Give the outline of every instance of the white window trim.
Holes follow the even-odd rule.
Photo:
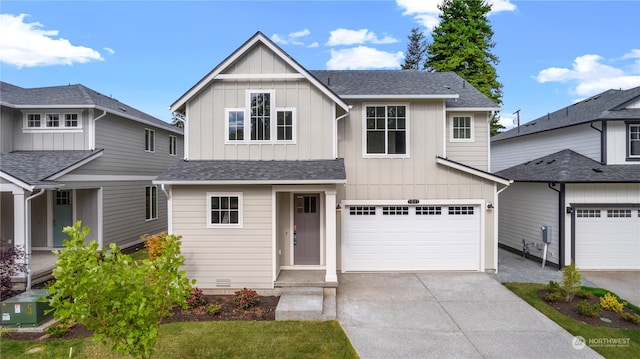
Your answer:
[[[276,137],[275,137],[273,142],[280,144],[296,144],[297,133],[296,128],[297,128],[296,124],[297,112],[296,108],[292,107],[276,108],[276,116],[274,120]],[[277,130],[278,126],[277,121],[277,112],[286,112],[288,111],[292,112],[292,140],[277,140]]]
[[[158,205],[158,187],[157,185],[154,185],[150,186],[145,186],[145,221],[153,221],[158,219],[158,214],[159,210]],[[147,218],[146,205],[146,199],[147,201],[146,194],[147,188],[150,188],[151,190],[149,201],[149,207],[151,211],[151,215],[150,218]],[[155,208],[156,210],[154,214],[153,211],[153,192],[155,188],[155,195],[156,193],[155,200],[156,198]]]
[[[224,138],[225,144],[236,144],[241,143],[243,144],[252,141],[247,141],[247,130],[246,132],[247,126],[247,108],[225,108],[225,115],[224,119],[225,125]],[[229,112],[244,112],[244,140],[229,140]],[[250,120],[249,123],[250,125]],[[258,141],[261,142],[263,141]]]
[[[209,228],[243,228],[243,192],[206,192],[206,216],[207,220],[206,227]],[[211,197],[238,197],[238,224],[232,224],[230,223],[226,224],[211,224]]]
[[[627,151],[627,157],[631,159],[635,159],[640,158],[640,153],[638,154],[632,154],[631,151],[631,140],[632,142],[631,135],[631,127],[638,127],[639,131],[640,129],[640,123],[629,123],[627,124],[626,135],[626,142],[627,140],[626,146],[628,150]]]
[[[62,112],[55,110],[50,111],[44,110],[42,111],[33,111],[25,112],[23,118],[23,132],[28,133],[36,133],[65,132],[82,132],[82,118],[81,113],[76,111]],[[46,127],[46,114],[57,114],[59,117],[59,126],[55,127]],[[78,121],[78,126],[72,127],[66,127],[66,123],[65,118],[67,114],[73,114],[77,115]],[[40,115],[40,127],[29,127],[28,120],[29,115],[33,115],[34,114]]]
[[[474,117],[472,114],[456,113],[449,116],[449,124],[450,142],[474,142],[475,134]],[[454,117],[470,117],[470,138],[466,139],[454,138]]]
[[[169,135],[169,155],[173,156],[177,156],[177,136]]]
[[[409,103],[362,103],[362,110],[362,150],[363,158],[410,158],[410,140],[411,136],[410,127],[410,108]],[[385,108],[388,106],[405,106],[405,131],[406,135],[405,139],[406,147],[406,154],[371,154],[367,153],[367,137],[366,114],[366,108],[371,106],[384,106]],[[388,151],[388,146],[387,142],[386,129],[385,131],[385,151]]]
[[[147,128],[145,128],[144,144],[145,152],[151,153],[155,153],[156,144],[155,131],[155,130]],[[147,132],[148,132],[152,135],[153,139],[153,147],[149,149],[147,149],[148,145],[147,140]]]

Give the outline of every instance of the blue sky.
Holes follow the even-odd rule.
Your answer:
[[[0,12],[0,80],[24,87],[37,87],[80,83],[166,121],[172,117],[167,107],[257,31],[262,31],[307,69],[397,69],[403,60],[411,27],[420,27],[430,41],[430,30],[438,21],[437,3],[441,0],[323,1],[22,1],[3,0]],[[496,46],[493,51],[501,60],[496,69],[503,87],[502,122],[511,127],[514,112],[519,109],[523,123],[610,88],[631,88],[640,85],[640,1],[545,1],[489,0],[494,4],[490,16]]]

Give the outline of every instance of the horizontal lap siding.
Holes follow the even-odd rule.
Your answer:
[[[208,186],[191,186],[187,187],[173,186],[172,192],[173,218],[173,233],[182,236],[182,252],[186,259],[185,268],[189,277],[197,279],[197,287],[216,289],[216,280],[229,280],[232,288],[272,288],[272,216],[271,186],[220,187]],[[207,217],[206,196],[207,192],[243,192],[243,228],[207,228]]]

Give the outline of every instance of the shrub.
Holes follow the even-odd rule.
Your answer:
[[[214,316],[220,312],[223,306],[215,304],[212,304],[207,307],[207,313],[212,316]]]
[[[590,305],[587,300],[584,300],[579,302],[577,308],[579,313],[586,316],[593,317],[598,317],[600,314],[602,309],[600,305],[597,303]]]
[[[581,290],[578,294],[577,292],[577,296],[583,299],[590,299],[595,296],[594,295],[593,293],[587,290]]]
[[[17,293],[13,290],[13,284],[11,278],[21,273],[26,271],[26,266],[25,262],[26,254],[22,246],[14,246],[12,245],[5,248],[0,248],[0,300],[8,299]]]
[[[612,312],[622,313],[624,307],[624,303],[619,302],[616,296],[615,296],[610,293],[606,293],[603,297],[600,298],[600,306],[604,309],[614,311]]]
[[[164,232],[161,233],[151,236],[147,234],[142,235],[140,238],[145,241],[145,246],[148,250],[149,259],[154,260],[162,255],[167,246],[168,234]],[[179,235],[177,238],[180,239]]]
[[[552,302],[563,300],[564,300],[564,296],[559,292],[555,291],[549,291],[545,296],[545,301]]]
[[[560,284],[551,280],[547,286],[549,293],[545,296],[545,300],[552,301],[562,300],[569,303],[576,295],[581,295],[582,291],[581,286],[581,275],[575,267],[573,260],[569,266],[565,266],[562,270],[563,276],[563,280]]]
[[[206,304],[206,299],[202,289],[195,287],[193,287],[186,301],[189,308],[194,308],[202,306]]]
[[[622,318],[635,324],[636,324],[640,325],[640,315],[636,313],[626,313],[626,312],[621,314]]]
[[[72,325],[71,325],[67,323],[62,323],[62,322],[55,325],[51,326],[46,329],[46,333],[51,336],[55,338],[60,338],[64,336],[69,332]]]
[[[243,309],[247,309],[253,307],[259,303],[259,297],[256,291],[245,288],[235,292],[234,303],[237,306]]]

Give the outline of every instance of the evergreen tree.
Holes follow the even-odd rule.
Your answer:
[[[492,39],[494,33],[487,16],[491,9],[491,5],[484,0],[446,0],[438,7],[442,12],[439,25],[435,27],[432,34],[433,42],[427,46],[427,53],[424,68],[429,71],[452,71],[456,73],[488,97],[498,104],[502,104],[502,85],[499,81],[495,67],[499,62],[499,58],[490,51],[496,46]],[[504,127],[499,123],[497,113],[491,120],[491,134],[495,135]]]
[[[411,29],[411,34],[408,36],[409,42],[407,46],[407,51],[404,62],[401,66],[403,70],[421,70],[420,66],[425,59],[427,45],[424,34],[418,30],[420,29],[416,27]]]

